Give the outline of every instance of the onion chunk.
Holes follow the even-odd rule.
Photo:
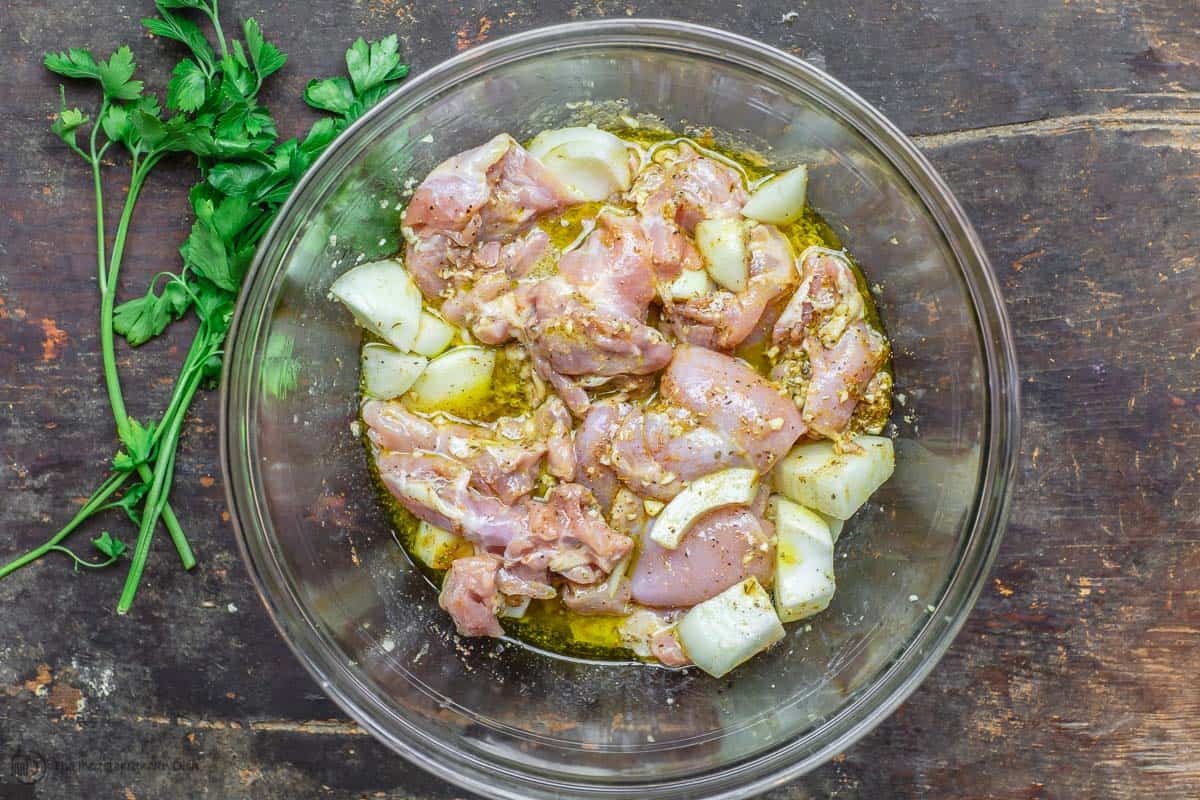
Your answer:
[[[655,542],[667,549],[675,549],[693,523],[706,513],[719,508],[736,505],[749,505],[753,502],[757,489],[757,474],[753,469],[731,468],[697,478],[666,505],[655,519],[649,535]]]
[[[428,411],[440,410],[455,413],[469,412],[471,407],[486,399],[490,395],[496,359],[495,351],[479,346],[459,346],[448,351],[429,362],[424,371],[408,392],[406,396],[409,405],[417,410]]]
[[[718,595],[695,606],[682,617],[677,626],[677,635],[686,654],[697,666],[714,677],[720,677],[784,637],[784,630],[768,595],[755,577],[750,577]]]
[[[774,520],[777,539],[774,589],[776,608],[781,621],[789,622],[813,616],[827,608],[836,588],[833,559],[834,555],[834,543],[828,527],[820,515],[779,495],[774,495],[770,501],[768,513]]]
[[[799,219],[803,213],[806,202],[808,171],[806,165],[801,165],[771,178],[761,185],[753,192],[741,211],[743,216],[761,222],[779,225],[789,224]]]
[[[410,352],[416,337],[422,312],[422,295],[408,272],[401,263],[395,260],[383,260],[360,265],[341,275],[330,287],[330,294],[343,303],[354,316],[358,325],[378,335],[398,350]]]
[[[775,488],[790,500],[817,511],[842,520],[849,519],[891,475],[896,465],[892,441],[885,437],[863,435],[852,440],[861,452],[838,453],[830,441],[807,442],[798,445],[775,467]]]
[[[605,131],[588,127],[570,127],[545,131],[535,137],[528,148],[531,155],[540,160],[563,184],[576,202],[603,201],[615,193],[626,191],[631,187],[633,177],[630,164],[630,155],[625,143],[618,137]]]
[[[401,352],[388,345],[380,343],[368,343],[361,350],[361,366],[365,393],[372,397],[382,400],[388,400],[398,397],[408,391],[421,375],[429,361],[424,357]]]
[[[727,290],[737,293],[745,291],[749,278],[749,258],[747,224],[741,220],[725,218],[701,220],[694,228],[697,247],[704,259],[707,271],[714,281]]]

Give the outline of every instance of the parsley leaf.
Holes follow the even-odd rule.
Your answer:
[[[108,503],[102,508],[107,509],[122,509],[136,526],[141,524],[141,514],[138,507],[150,488],[145,482],[139,482],[126,489],[119,500]]]
[[[167,88],[167,106],[172,109],[183,111],[196,111],[205,103],[208,90],[208,77],[195,61],[185,58],[175,67]]]
[[[137,100],[143,91],[143,82],[139,80],[132,80],[135,68],[132,52],[128,46],[121,46],[110,57],[107,62],[99,62],[97,66],[101,83],[105,94],[112,100]]]
[[[382,84],[373,87],[357,97],[355,101],[343,114],[344,123],[348,123],[355,120],[390,93],[394,87],[387,84]]]
[[[211,218],[212,224],[224,241],[232,243],[236,236],[252,221],[259,215],[260,209],[251,206],[244,197],[237,196],[225,197],[216,207]]]
[[[207,181],[212,188],[226,195],[235,196],[246,196],[251,194],[258,182],[270,172],[269,168],[264,165],[252,162],[232,161],[218,163],[210,167],[207,177]]]
[[[99,66],[94,57],[88,50],[77,48],[72,48],[64,52],[44,54],[43,62],[47,69],[64,77],[100,79],[101,75]]]
[[[196,24],[192,21],[168,11],[163,3],[158,3],[160,17],[142,19],[142,25],[153,34],[180,42],[188,46],[205,73],[211,77],[214,70],[215,54],[209,42]]]
[[[131,135],[134,131],[127,111],[124,106],[115,105],[110,108],[101,121],[102,128],[106,136],[111,140],[120,142],[128,146]]]
[[[132,116],[132,124],[141,140],[147,148],[162,151],[186,151],[201,156],[216,155],[220,149],[209,131],[202,126],[182,115],[176,115],[164,121],[151,111],[140,108]]]
[[[92,540],[93,546],[101,553],[109,557],[109,559],[114,561],[120,558],[126,552],[126,546],[120,539],[111,536],[108,531],[103,531],[99,537]]]
[[[349,80],[339,77],[322,80],[316,80],[310,81],[305,90],[304,97],[306,102],[312,107],[338,114],[344,114],[355,103],[355,92]]]
[[[60,109],[51,127],[52,131],[56,134],[66,143],[74,149],[77,149],[76,140],[76,131],[90,120],[79,108],[67,109],[64,89],[60,84]]]
[[[124,302],[114,310],[113,326],[115,331],[126,339],[130,345],[136,347],[160,334],[170,323],[181,316],[191,304],[191,296],[177,278],[173,278],[164,286],[161,294],[156,293],[153,284],[144,297]]]
[[[241,59],[235,57],[240,51],[235,47],[235,55],[224,57],[219,64],[223,77],[222,87],[228,100],[232,102],[242,101],[253,96],[256,89],[256,84],[243,55]]]
[[[245,20],[243,27],[247,50],[254,69],[258,76],[259,85],[267,77],[282,68],[286,61],[286,56],[273,45],[265,40],[258,24],[253,18]]]
[[[218,138],[235,140],[249,138],[267,137],[271,140],[275,139],[276,132],[273,121],[264,107],[242,100],[238,100],[230,105],[217,120],[214,132]]]
[[[194,223],[190,234],[179,251],[187,268],[196,274],[207,279],[217,286],[235,293],[240,285],[240,276],[235,275],[223,242],[218,232],[211,222],[198,218]]]
[[[125,450],[118,452],[113,459],[113,467],[119,471],[128,471],[151,460],[154,447],[154,433],[156,425],[152,422],[145,427],[134,418],[128,417],[128,428],[121,437]]]
[[[314,155],[319,153],[327,147],[337,135],[339,131],[335,120],[328,118],[323,118],[314,124],[301,145],[301,149],[307,154]]]
[[[398,48],[398,37],[393,34],[369,45],[360,37],[346,52],[346,64],[356,94],[361,94],[387,81],[399,79],[407,74],[407,66],[401,64]]]

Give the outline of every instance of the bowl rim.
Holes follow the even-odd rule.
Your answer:
[[[1019,384],[1013,338],[996,278],[978,236],[949,187],[912,141],[880,112],[839,81],[800,58],[746,36],[686,22],[636,17],[555,24],[499,38],[450,58],[409,80],[344,130],[301,177],[260,244],[231,322],[227,352],[236,355],[241,340],[259,341],[265,288],[261,279],[268,256],[276,250],[294,209],[321,184],[320,177],[345,167],[347,144],[358,140],[394,106],[422,98],[498,66],[560,50],[638,46],[710,58],[754,70],[814,97],[871,143],[906,180],[934,220],[961,271],[976,321],[988,385],[980,481],[970,532],[961,545],[959,559],[932,613],[870,685],[826,722],[747,759],[670,781],[601,785],[521,772],[466,752],[428,734],[401,716],[389,714],[403,729],[403,738],[386,729],[372,714],[382,710],[367,684],[353,673],[295,593],[263,537],[250,534],[264,530],[254,492],[240,489],[254,484],[252,460],[238,457],[250,443],[241,433],[251,393],[234,391],[252,383],[236,357],[225,358],[220,397],[220,459],[227,503],[240,552],[269,617],[298,660],[339,707],[378,740],[413,763],[463,789],[506,800],[547,797],[630,797],[639,791],[656,798],[744,798],[786,783],[819,765],[862,738],[899,706],[936,666],[972,610],[989,573],[1004,534],[1020,440]],[[824,744],[799,758],[795,752],[806,740],[829,727],[836,732]],[[498,785],[497,778],[508,778],[512,785]]]

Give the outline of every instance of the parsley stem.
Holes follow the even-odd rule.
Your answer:
[[[130,427],[116,364],[113,316],[117,282],[127,234],[135,205],[146,178],[162,155],[154,152],[134,168],[126,200],[113,243],[106,280],[101,299],[100,335],[105,382],[119,437],[124,442],[130,438]],[[162,514],[163,521],[174,543],[185,571],[195,567],[196,560],[180,524],[170,507],[166,505]],[[153,476],[150,467],[141,463],[137,469],[142,481],[149,482]]]
[[[186,411],[199,387],[203,377],[202,369],[189,370],[190,362],[183,367],[188,379],[181,382],[183,390],[178,396],[178,402],[159,424],[167,430],[160,443],[149,490],[144,501],[141,523],[128,574],[117,607],[117,613],[124,614],[129,611],[135,598],[146,563],[153,534],[159,516],[165,513],[167,500],[173,476],[178,443]],[[207,339],[206,325],[202,325],[195,340]],[[192,350],[207,359],[203,348]]]
[[[101,175],[101,161],[96,149],[97,134],[108,111],[110,100],[105,96],[100,110],[93,125],[89,139],[90,160],[94,185],[97,237],[98,275],[98,285],[102,294],[106,292],[108,283],[105,271],[106,249],[106,240],[105,223],[103,209],[103,195]]]
[[[64,553],[74,561],[76,571],[81,567],[92,569],[98,569],[110,566],[118,560],[116,557],[110,557],[105,561],[97,563],[86,561],[67,548],[59,545],[49,547],[49,551]]]
[[[107,282],[105,258],[106,240],[102,195],[102,187],[100,163],[97,158],[91,162],[95,195],[97,239],[98,273],[98,286],[102,296],[107,292]]]
[[[191,395],[187,395],[188,386],[192,377],[203,369],[204,361],[209,357],[211,348],[208,342],[208,337],[205,330],[207,326],[203,325],[195,335],[175,384],[175,388],[170,401],[151,438],[151,444],[156,445],[162,440],[168,427],[177,415],[185,414],[189,407]],[[158,450],[160,458],[163,451]]]
[[[102,508],[107,500],[121,487],[130,476],[130,472],[117,472],[110,475],[94,492],[71,520],[44,544],[0,567],[0,578],[4,578],[11,573],[37,560],[56,547],[83,522]]]
[[[222,55],[226,59],[229,55],[228,48],[219,18],[218,5],[218,0],[212,0],[211,10],[205,6],[205,11],[212,23],[216,37],[218,41]]]

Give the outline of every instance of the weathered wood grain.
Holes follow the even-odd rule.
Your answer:
[[[1200,528],[1200,277],[1195,229],[1200,216],[1200,9],[1188,2],[991,3],[987,2],[643,2],[295,3],[227,3],[229,16],[255,15],[292,58],[267,98],[291,134],[309,119],[298,99],[307,77],[336,73],[346,41],[397,31],[417,71],[479,41],[553,21],[633,14],[688,19],[746,33],[815,61],[854,88],[917,137],[969,210],[993,259],[1017,333],[1026,425],[1012,520],[990,587],[945,660],[902,708],[854,749],[771,798],[844,797],[1200,797]],[[50,761],[37,797],[394,798],[446,800],[463,794],[410,766],[347,723],[301,669],[270,627],[236,555],[216,473],[215,400],[198,402],[181,450],[175,504],[196,545],[202,566],[185,576],[160,540],[133,616],[112,615],[120,574],[78,575],[50,560],[0,584],[0,782],[15,748],[35,749]],[[150,3],[119,4],[11,3],[0,14],[7,77],[0,112],[0,447],[0,551],[29,547],[71,512],[114,447],[96,353],[94,259],[87,176],[46,131],[57,82],[39,67],[42,50],[87,43],[102,51],[127,40],[155,76],[163,76],[173,49],[136,31]],[[191,172],[184,162],[169,167],[145,194],[126,266],[131,290],[176,259]],[[164,404],[179,336],[121,356],[133,414],[149,414]]]

